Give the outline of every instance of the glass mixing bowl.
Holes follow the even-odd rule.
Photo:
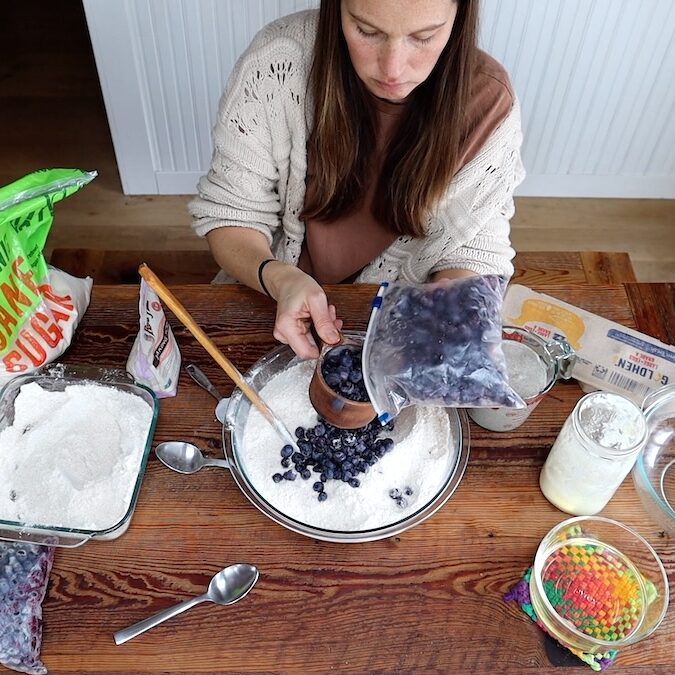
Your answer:
[[[669,385],[653,393],[644,400],[643,407],[648,429],[648,437],[632,471],[634,485],[646,510],[671,536],[675,538],[675,385]]]
[[[247,452],[272,452],[278,455],[279,449],[275,447],[245,447],[243,442],[244,432],[251,405],[240,389],[235,389],[230,399],[225,417],[223,431],[223,448],[235,482],[252,504],[272,520],[288,529],[312,538],[327,541],[345,543],[365,542],[393,536],[419,524],[435,513],[450,497],[458,486],[467,465],[469,453],[469,435],[467,418],[463,411],[446,408],[450,431],[448,439],[448,470],[439,482],[440,486],[433,496],[420,504],[418,508],[404,517],[375,528],[355,530],[340,530],[317,527],[290,516],[264,497],[247,470]],[[245,378],[258,392],[271,380],[288,368],[301,363],[288,346],[281,346],[264,356],[246,373]],[[311,489],[311,480],[307,483],[301,487]]]
[[[619,649],[648,637],[660,624],[666,614],[669,598],[668,580],[662,563],[652,547],[638,534],[619,522],[596,516],[582,516],[563,521],[550,530],[538,547],[530,580],[530,592],[533,609],[549,633],[564,645],[591,654],[603,653],[611,649]]]

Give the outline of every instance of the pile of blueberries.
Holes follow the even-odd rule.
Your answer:
[[[369,401],[363,377],[361,364],[362,350],[356,347],[343,346],[330,350],[326,355],[322,364],[321,371],[326,384],[337,393],[352,401],[365,402]]]
[[[309,480],[313,473],[319,476],[312,486],[317,495],[318,501],[323,503],[328,497],[325,488],[327,482],[331,480],[342,481],[357,489],[360,485],[359,475],[364,473],[394,447],[394,441],[389,437],[380,438],[382,431],[393,429],[393,421],[383,427],[376,419],[364,427],[356,429],[339,429],[321,419],[313,428],[298,427],[295,431],[298,449],[296,452],[291,445],[284,445],[281,450],[281,466],[287,470],[283,473],[276,473],[271,477],[276,484],[284,480],[294,481],[299,474],[302,479]]]
[[[369,366],[377,380],[383,382],[396,382],[403,397],[413,403],[432,403],[438,405],[472,407],[489,405],[511,407],[519,404],[519,399],[508,384],[501,346],[501,316],[504,278],[494,275],[468,277],[442,285],[413,285],[391,284],[384,295],[373,339],[378,348],[370,357]]]

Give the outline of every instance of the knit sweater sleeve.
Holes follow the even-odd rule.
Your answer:
[[[499,274],[509,277],[513,274],[512,260],[515,254],[510,242],[510,220],[515,212],[513,195],[515,188],[524,178],[525,174],[520,155],[522,139],[519,107],[516,102],[504,127],[486,145],[486,150],[478,155],[466,172],[460,172],[452,202],[452,207],[447,209],[444,219],[444,239],[436,260],[429,269],[429,275],[440,270],[458,268],[467,269],[480,274]],[[464,241],[458,241],[457,232],[464,232]]]
[[[199,180],[196,197],[187,205],[193,218],[192,227],[202,237],[214,228],[232,225],[251,228],[262,233],[271,245],[274,236],[282,227],[284,184],[288,174],[288,160],[293,138],[293,129],[289,119],[299,120],[300,91],[304,92],[306,85],[306,22],[296,20],[289,24],[281,20],[263,28],[235,65],[220,101],[212,136],[214,148],[209,172]]]

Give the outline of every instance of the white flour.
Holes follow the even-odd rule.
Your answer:
[[[456,453],[447,414],[442,408],[405,408],[395,420],[396,427],[393,432],[382,431],[381,437],[392,437],[396,446],[365,473],[359,475],[360,487],[354,488],[341,481],[329,480],[324,487],[329,499],[319,504],[312,485],[319,475],[313,472],[310,479],[304,480],[299,476],[293,481],[272,482],[272,474],[285,471],[280,464],[280,450],[283,443],[256,409],[250,408],[243,435],[242,467],[251,483],[262,497],[284,514],[311,526],[338,531],[358,531],[390,525],[414,513],[432,500],[444,485],[456,458]],[[292,431],[299,426],[307,428],[316,425],[317,415],[309,400],[308,389],[315,362],[303,362],[288,369],[273,378],[261,391],[261,395]],[[389,495],[390,490],[397,488],[403,493],[406,487],[412,488],[414,494],[406,497],[408,505],[402,509]]]
[[[21,387],[15,402],[15,416],[13,424],[0,432],[0,519],[50,527],[102,530],[116,525],[124,516],[129,506],[137,477],[153,412],[150,406],[138,396],[111,388],[94,384],[70,385],[61,392],[44,390],[36,382]]]

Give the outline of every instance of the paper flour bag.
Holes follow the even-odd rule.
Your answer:
[[[178,346],[159,299],[155,292],[141,279],[139,294],[139,317],[140,327],[127,362],[127,370],[138,382],[151,388],[159,398],[175,396],[177,388],[181,362],[181,356]]]

